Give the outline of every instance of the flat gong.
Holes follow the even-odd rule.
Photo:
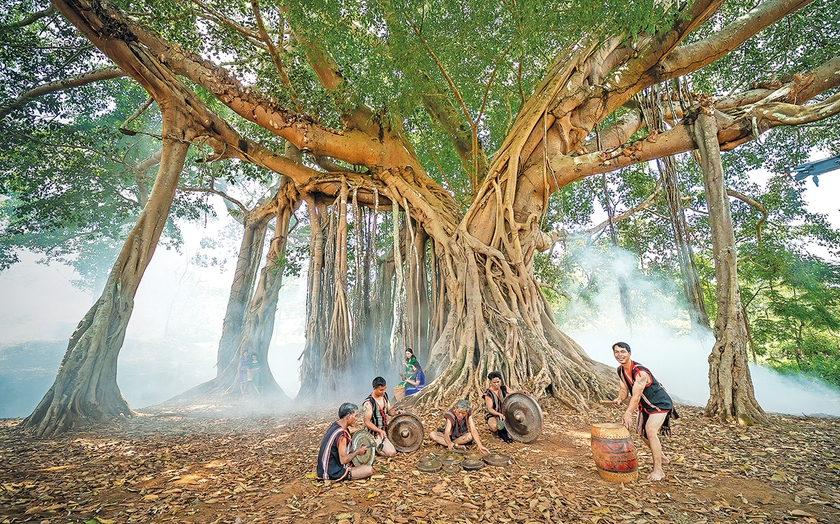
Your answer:
[[[436,460],[427,459],[425,460],[421,460],[417,465],[417,469],[422,472],[431,473],[435,473],[441,470],[442,464]]]
[[[456,465],[460,463],[464,458],[463,456],[457,453],[448,452],[439,458],[440,462],[445,466],[452,465]]]
[[[464,470],[471,471],[480,469],[485,465],[481,459],[473,458],[466,458],[461,462],[461,466]]]
[[[443,472],[447,474],[453,474],[457,473],[461,471],[461,466],[457,464],[449,464],[451,465],[447,465],[443,466]]]
[[[408,453],[416,451],[422,444],[424,437],[424,428],[419,418],[412,414],[408,413],[404,413],[394,417],[390,422],[388,429],[388,435],[396,450],[401,452]]]
[[[490,453],[483,457],[484,462],[492,466],[497,466],[501,467],[506,466],[510,464],[510,457],[507,455],[496,453]]]
[[[505,417],[505,424],[507,431],[511,438],[517,441],[525,443],[529,443],[535,440],[541,432],[543,423],[543,417],[541,408],[534,398],[524,393],[512,393],[505,398],[502,405],[502,412]]]
[[[357,466],[372,464],[375,456],[375,442],[370,434],[365,430],[360,430],[353,433],[351,437],[350,451],[352,452],[362,446],[367,446],[367,450],[365,453],[358,455],[352,459],[352,463]]]

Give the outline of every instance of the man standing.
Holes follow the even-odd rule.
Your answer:
[[[353,452],[349,451],[351,437],[348,428],[357,422],[358,412],[358,407],[351,403],[345,403],[340,406],[338,414],[339,418],[329,427],[321,442],[318,455],[316,472],[318,477],[325,480],[362,479],[370,476],[374,473],[371,465],[353,466],[351,462],[353,458],[366,452],[368,447],[361,446]]]
[[[669,418],[679,418],[672,400],[666,391],[647,368],[635,362],[630,358],[631,352],[630,346],[624,342],[617,342],[612,346],[614,357],[619,364],[617,370],[620,380],[620,390],[617,398],[612,401],[618,407],[629,396],[629,404],[622,417],[622,421],[629,431],[634,427],[633,414],[638,407],[639,413],[635,428],[651,451],[653,459],[653,470],[647,480],[658,481],[665,477],[663,465],[669,463],[669,459],[663,453],[659,435],[670,435]]]
[[[394,410],[390,403],[386,391],[386,382],[383,377],[379,376],[373,379],[372,384],[373,390],[369,396],[363,401],[362,405],[364,412],[364,424],[366,428],[371,434],[377,444],[377,454],[387,457],[392,457],[396,455],[396,450],[392,442],[388,439],[387,432],[387,417],[391,415],[397,415],[402,413],[402,410]]]

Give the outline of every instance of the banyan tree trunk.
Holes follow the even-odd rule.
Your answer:
[[[237,349],[241,341],[249,304],[251,299],[258,271],[262,257],[266,231],[276,205],[274,198],[246,214],[244,222],[244,232],[240,247],[233,281],[230,292],[217,353],[217,378],[221,375],[226,366],[231,362],[236,359]]]
[[[398,203],[393,200],[392,211],[392,231],[394,262],[394,288],[392,301],[391,330],[389,340],[389,367],[396,365],[402,360],[402,355],[406,347],[405,338],[408,332],[406,317],[406,288],[405,269],[403,263],[403,257],[405,244],[401,241],[403,237],[400,230],[400,216]],[[410,221],[406,215],[406,227]]]
[[[476,402],[486,386],[488,372],[498,370],[512,388],[526,387],[537,396],[550,395],[575,409],[587,410],[590,401],[615,394],[617,382],[611,369],[589,358],[580,347],[556,328],[533,274],[533,260],[536,249],[546,243],[539,226],[551,191],[566,183],[565,173],[552,173],[545,154],[571,154],[593,127],[600,110],[601,99],[578,96],[589,88],[582,86],[590,70],[587,60],[596,60],[593,46],[555,60],[544,80],[520,110],[512,129],[494,157],[489,173],[469,210],[448,238],[430,229],[445,283],[448,306],[446,321],[429,359],[429,366],[436,379],[424,389],[418,402],[443,405],[468,393]],[[547,137],[558,137],[552,151],[548,149]],[[575,175],[570,167],[569,179]]]
[[[285,267],[285,256],[291,217],[299,204],[299,198],[290,179],[285,177],[276,197],[275,227],[265,265],[260,273],[260,278],[249,304],[248,311],[240,342],[232,358],[227,364],[218,382],[218,387],[224,391],[232,391],[237,385],[239,360],[243,356],[257,355],[260,364],[263,393],[282,397],[283,400],[289,400],[274,378],[269,366],[267,357],[273,333],[278,301],[279,292],[282,286]]]
[[[312,195],[305,195],[310,221],[310,261],[308,275],[306,323],[306,342],[301,358],[301,386],[297,399],[308,400],[327,397],[331,394],[327,384],[332,381],[331,374],[340,371],[327,368],[324,364],[329,338],[329,324],[333,306],[332,297],[333,275],[329,268],[334,267],[334,243],[330,238],[335,232],[335,228],[331,227],[330,213],[326,202]]]
[[[311,257],[307,319],[307,342],[302,358],[300,399],[330,399],[336,395],[348,393],[348,378],[366,378],[350,383],[353,388],[366,389],[370,379],[377,375],[389,375],[397,371],[405,347],[412,347],[421,358],[428,354],[428,337],[430,318],[425,252],[428,236],[393,199],[390,214],[383,209],[382,233],[386,228],[391,232],[388,253],[378,264],[374,264],[379,220],[377,205],[365,218],[354,198],[352,211],[348,210],[347,193],[343,191],[328,211],[326,205],[309,196],[311,232]],[[352,250],[354,263],[352,285],[348,280],[348,253]],[[353,216],[353,233],[349,233],[346,217]]]
[[[185,131],[183,116],[177,112],[163,110],[163,152],[157,176],[147,203],[126,240],[100,297],[78,325],[71,338],[54,383],[36,408],[19,426],[41,437],[51,436],[79,426],[102,422],[117,416],[131,416],[132,412],[121,394],[116,381],[118,357],[134,305],[134,298],[144,272],[151,260],[171,207],[190,141]]]
[[[348,225],[347,221],[348,201],[348,189],[346,184],[342,184],[340,195],[335,205],[332,226],[333,232],[330,236],[334,263],[332,267],[332,306],[329,316],[328,342],[324,354],[324,366],[331,371],[327,385],[331,391],[339,391],[344,374],[351,366],[350,321],[348,307],[347,273],[348,269],[347,254]]]
[[[766,422],[766,415],[755,399],[748,363],[747,352],[748,339],[737,279],[737,255],[733,227],[721,164],[715,118],[701,111],[694,125],[694,134],[700,156],[712,235],[716,281],[717,313],[714,330],[716,340],[709,359],[710,398],[705,409],[705,415],[725,421],[736,419],[740,423],[750,425],[756,422]]]
[[[426,260],[428,236],[422,228],[414,227],[410,243],[407,260],[408,271],[406,284],[407,288],[406,305],[408,328],[406,345],[413,348],[422,365],[426,363],[429,352],[429,334],[432,314],[430,308],[429,290],[432,289],[428,276]]]
[[[265,236],[270,221],[275,215],[279,217],[285,215],[285,209],[278,213],[278,203],[289,201],[282,193],[288,190],[289,177],[282,177],[273,197],[263,202],[246,214],[243,221],[244,231],[237,260],[237,264],[227,306],[217,353],[217,379],[221,376],[223,371],[233,360],[238,359],[237,349],[241,343],[249,306],[254,292],[254,288],[263,253]],[[290,143],[286,142],[284,157],[300,162],[302,153]]]
[[[278,297],[283,281],[283,269],[290,218],[299,204],[299,200],[291,180],[285,177],[273,198],[252,211],[246,218],[245,229],[225,318],[225,324],[218,351],[217,376],[174,397],[169,401],[182,401],[199,397],[229,393],[237,387],[239,361],[243,354],[257,354],[261,367],[263,392],[287,398],[271,373],[267,358],[270,342],[272,337]],[[255,286],[253,281],[262,256],[264,235],[273,216],[276,220],[273,237],[259,281]]]

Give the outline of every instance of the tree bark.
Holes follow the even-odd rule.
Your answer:
[[[167,219],[189,146],[183,115],[163,106],[163,151],[157,177],[148,202],[126,240],[101,296],[81,321],[73,334],[54,383],[32,413],[21,422],[21,427],[30,430],[38,437],[49,437],[76,427],[103,422],[115,417],[132,415],[130,408],[120,393],[116,380],[117,361],[134,304],[134,298],[142,276],[154,253],[156,245]]]
[[[709,373],[710,397],[705,410],[705,415],[725,421],[734,419],[745,425],[767,421],[766,415],[755,399],[748,363],[747,348],[748,340],[746,327],[737,279],[737,254],[733,227],[721,164],[716,122],[713,115],[713,109],[703,108],[694,123],[695,137],[700,156],[712,235],[716,281],[717,313],[714,330],[716,340],[709,358]]]
[[[282,286],[286,262],[286,248],[290,226],[290,220],[299,203],[299,197],[290,179],[285,177],[275,199],[275,230],[260,278],[250,302],[241,340],[233,356],[222,373],[219,383],[228,391],[236,386],[238,364],[241,356],[256,355],[261,366],[263,392],[286,401],[290,400],[277,383],[270,369],[267,358],[276,316],[279,293]]]
[[[308,209],[310,225],[310,259],[308,273],[308,280],[305,336],[306,342],[301,358],[301,386],[297,399],[312,400],[329,396],[324,386],[324,382],[332,371],[323,367],[325,349],[328,339],[327,327],[329,323],[328,313],[332,311],[330,296],[331,273],[325,270],[330,266],[326,238],[329,233],[329,216],[326,203],[318,200],[311,195],[303,195]]]
[[[267,228],[273,215],[265,211],[264,207],[273,210],[276,206],[276,198],[245,215],[244,232],[240,247],[233,281],[230,292],[217,353],[217,378],[221,375],[224,369],[237,358],[237,348],[241,342],[249,304],[253,293],[257,273],[261,262]]]

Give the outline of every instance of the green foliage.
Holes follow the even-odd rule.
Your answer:
[[[801,200],[801,183],[794,183],[784,177],[775,177],[767,183],[772,190],[764,200],[773,218],[786,220],[778,222],[771,220],[761,242],[745,240],[740,246],[739,252],[741,259],[739,266],[743,302],[751,321],[751,333],[757,355],[779,367],[790,367],[792,362],[800,370],[836,383],[840,378],[825,362],[840,357],[837,339],[840,323],[840,265],[819,258],[809,253],[810,246],[818,243],[832,246],[836,249],[839,234],[829,226],[824,217],[807,213]]]
[[[780,360],[776,358],[770,358],[762,361],[764,364],[783,374],[792,375],[800,375],[804,373],[810,376],[816,377],[836,387],[840,387],[840,361],[838,358],[838,349],[835,343],[832,354],[828,356],[821,353],[814,354],[805,361],[799,362],[788,360]]]

